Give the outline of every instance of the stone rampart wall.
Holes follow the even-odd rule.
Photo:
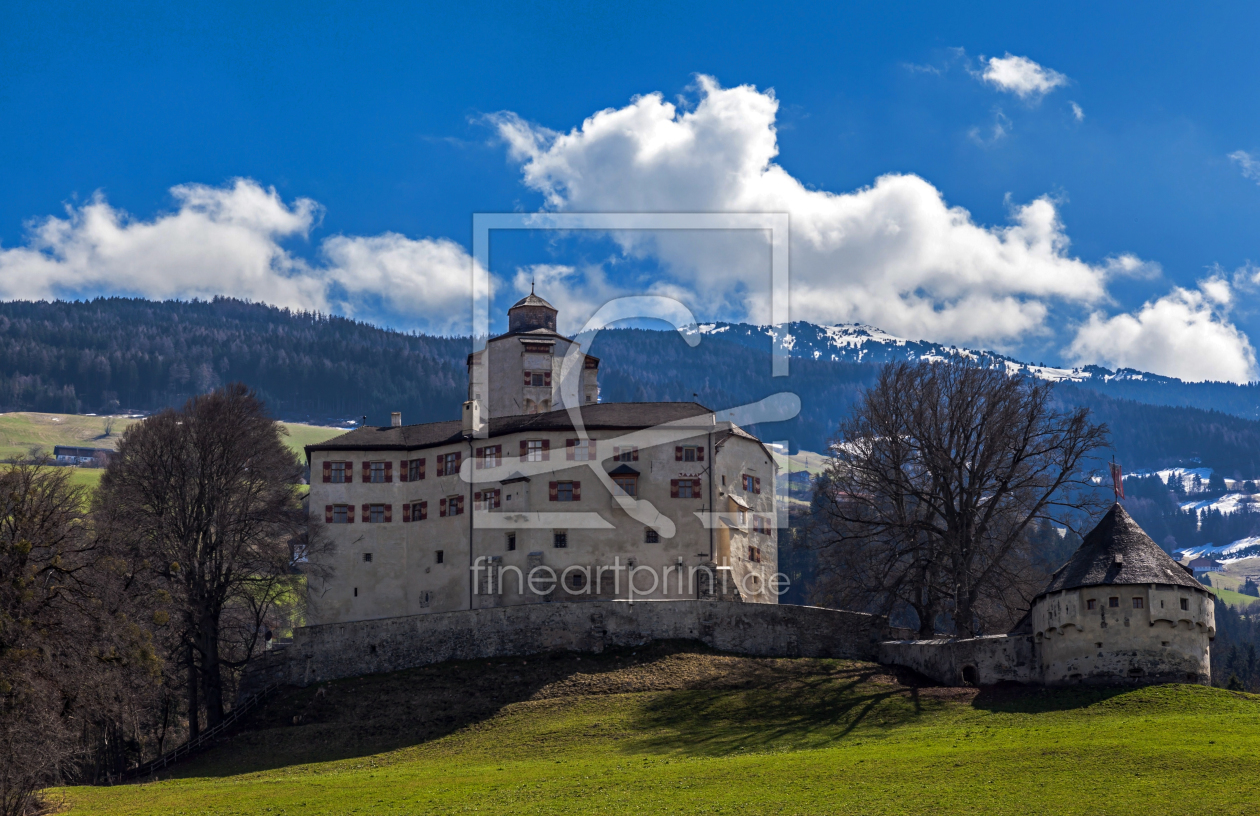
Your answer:
[[[903,640],[880,643],[879,658],[880,663],[904,666],[945,685],[961,685],[965,683],[984,685],[1007,681],[1026,683],[1039,681],[1039,673],[1032,638],[1026,635],[1000,635],[959,640]]]
[[[608,647],[639,646],[655,640],[693,639],[720,650],[756,656],[877,659],[880,641],[891,635],[885,618],[868,614],[804,606],[688,600],[670,601],[547,603],[428,614],[313,626],[295,630],[292,645],[249,662],[242,680],[241,695],[248,695],[274,681],[301,686],[335,679],[414,668],[448,660],[498,658],[564,650],[597,653]]]

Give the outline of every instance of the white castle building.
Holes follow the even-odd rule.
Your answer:
[[[324,521],[335,551],[325,557],[331,577],[309,580],[312,625],[521,604],[592,600],[719,599],[776,604],[777,542],[774,459],[760,440],[698,403],[599,403],[598,362],[556,331],[557,310],[532,292],[509,310],[509,330],[469,357],[469,396],[461,420],[405,426],[396,412],[390,427],[364,427],[305,449],[311,472],[310,510]]]

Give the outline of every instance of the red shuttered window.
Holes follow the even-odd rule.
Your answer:
[[[331,475],[332,463],[329,461],[324,461],[322,467],[322,479],[323,483],[331,483]]]

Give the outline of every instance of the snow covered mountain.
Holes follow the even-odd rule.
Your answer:
[[[912,340],[894,335],[873,326],[857,323],[826,326],[797,321],[790,324],[785,344],[794,358],[880,364],[900,360],[970,358],[994,365],[1003,365],[1013,372],[1022,372],[1049,381],[1140,381],[1154,383],[1185,384],[1180,380],[1131,369],[1110,370],[1096,365],[1068,369],[1023,362],[997,352],[942,344],[925,340]],[[722,334],[750,345],[764,345],[773,335],[772,327],[738,323],[717,322],[699,325],[697,329],[701,334]]]
[[[969,358],[1048,381],[1071,383],[1116,397],[1156,405],[1182,406],[1213,410],[1249,419],[1260,419],[1260,382],[1244,385],[1216,382],[1186,382],[1179,379],[1127,368],[1112,370],[1099,365],[1065,368],[1020,361],[1000,353],[899,337],[873,326],[857,323],[826,326],[797,321],[789,324],[785,344],[793,358],[879,364],[900,360]],[[753,348],[767,349],[773,334],[772,327],[738,323],[714,322],[699,325],[696,330],[703,334],[722,336]]]

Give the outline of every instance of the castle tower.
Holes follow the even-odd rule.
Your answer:
[[[489,339],[484,350],[468,355],[468,400],[481,402],[483,415],[491,417],[541,413],[566,408],[560,381],[562,363],[573,342],[556,331],[558,310],[534,292],[531,285],[531,293],[508,309],[509,327],[507,333]],[[583,360],[577,400],[584,405],[598,402],[598,359],[588,355]]]
[[[1133,683],[1188,682],[1210,685],[1209,647],[1215,635],[1214,598],[1188,571],[1162,550],[1117,502],[1088,535],[1071,559],[1056,572],[1046,587],[1033,601],[1031,617],[1041,678],[1048,685],[1076,683]]]

